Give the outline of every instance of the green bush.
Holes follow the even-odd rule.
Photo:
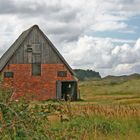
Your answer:
[[[39,140],[37,139],[46,140],[51,140],[74,139],[78,140],[83,139],[93,139],[93,137],[98,138],[96,137],[102,136],[102,138],[110,136],[127,136],[128,133],[132,134],[136,134],[136,135],[140,133],[140,122],[139,118],[132,118],[131,120],[127,118],[123,119],[117,118],[115,116],[111,117],[107,117],[95,116],[95,114],[84,114],[81,109],[81,114],[73,114],[71,102],[58,102],[56,103],[51,101],[45,102],[31,102],[27,100],[21,99],[18,102],[10,100],[12,92],[12,90],[0,90],[0,140]],[[53,122],[48,122],[48,115],[53,115],[65,116],[66,118],[63,117],[62,120],[59,118]]]
[[[0,73],[0,84],[2,81],[2,75]]]
[[[17,102],[8,100],[11,96],[12,93],[9,91],[10,92],[4,91],[0,91],[0,139],[2,140],[9,139],[7,140],[13,139],[11,140],[16,140],[21,139],[19,140],[26,139],[31,139],[29,138],[36,139],[47,139],[48,137],[48,135],[46,131],[46,127],[48,122],[47,115],[47,113],[42,111],[39,106],[31,106],[31,103],[30,105],[29,101],[21,99],[21,100]]]

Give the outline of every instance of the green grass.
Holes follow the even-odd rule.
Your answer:
[[[120,103],[119,100],[120,98],[120,100],[124,99],[128,99],[130,105],[131,101],[130,101],[132,98],[132,104],[134,104],[134,97],[136,101],[136,103],[139,103],[140,101],[140,89],[139,82],[140,84],[140,79],[121,80],[120,79],[120,82],[118,78],[116,82],[114,79],[111,79],[107,78],[109,79],[104,79],[96,81],[87,81],[81,82],[79,83],[80,91],[81,98],[85,100],[86,101],[95,103],[99,104],[106,103],[114,104],[115,103]],[[123,103],[122,101],[121,103]],[[125,103],[125,100],[124,101]]]
[[[127,134],[139,136],[140,132],[140,120],[130,120],[112,119],[105,118],[98,116],[90,116],[88,117],[79,117],[71,119],[69,122],[62,123],[60,122],[56,122],[51,125],[51,130],[55,136],[56,135],[59,134],[58,139],[71,138],[79,140],[84,138],[82,137],[84,137],[87,139],[98,139],[98,137],[105,138],[103,139],[107,139],[110,137],[115,138],[119,136],[120,138],[125,136],[125,138],[127,138]]]
[[[108,79],[96,80],[98,81],[91,80],[87,81],[79,82],[79,85],[82,101],[74,102],[58,102],[54,100],[50,100],[45,102],[30,102],[22,99],[18,102],[14,102],[10,100],[10,98],[13,90],[0,88],[0,139],[5,140],[39,140],[37,139],[46,140],[139,140],[140,136],[140,89],[139,82],[140,84],[140,79],[126,79],[120,78],[122,79],[106,78]]]

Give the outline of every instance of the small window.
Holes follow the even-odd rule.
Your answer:
[[[36,76],[40,76],[41,74],[41,63],[33,63],[32,66],[32,75]]]
[[[4,72],[4,77],[7,78],[13,78],[14,77],[14,73],[12,72]]]
[[[32,45],[28,44],[27,47],[27,52],[32,52]]]
[[[58,71],[58,74],[57,72],[58,77],[67,77],[67,71]]]
[[[32,48],[30,47],[28,47],[27,50],[27,52],[32,52]]]

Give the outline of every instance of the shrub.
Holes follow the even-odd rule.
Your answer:
[[[33,140],[34,139],[44,139],[48,138],[48,135],[46,131],[46,127],[48,122],[46,112],[41,111],[39,107],[37,106],[32,107],[29,101],[21,99],[21,100],[17,102],[8,100],[11,96],[11,92],[0,91],[0,138],[1,140],[6,139],[17,139],[15,140],[22,139],[30,139],[31,136]]]

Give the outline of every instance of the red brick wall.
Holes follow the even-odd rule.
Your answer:
[[[14,78],[4,78],[4,83],[6,84],[10,84],[15,90],[14,95],[13,93],[13,98],[17,99],[18,98],[22,96],[32,97],[37,100],[46,100],[52,98],[56,98],[56,81],[59,80],[75,80],[73,76],[71,74],[66,68],[63,64],[42,64],[41,67],[41,76],[32,76],[32,65],[30,64],[10,64],[8,67],[7,65],[3,71],[9,71],[14,72]],[[67,71],[67,77],[57,77],[57,71]]]

